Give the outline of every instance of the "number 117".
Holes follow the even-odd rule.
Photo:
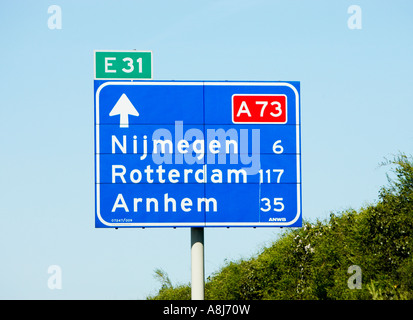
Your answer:
[[[262,168],[259,171],[260,179],[260,183],[264,183],[264,179],[266,179],[265,183],[271,183],[271,177],[272,172],[279,175],[277,176],[276,180],[276,183],[280,183],[280,181],[281,177],[284,172],[284,169],[272,169],[272,171],[271,173],[271,169],[269,169],[265,170],[265,175]]]

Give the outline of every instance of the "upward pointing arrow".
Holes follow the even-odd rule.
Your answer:
[[[135,116],[139,116],[138,112],[125,94],[122,94],[122,95],[117,102],[111,111],[110,110],[109,116],[121,115],[120,116],[120,128],[128,128],[129,126],[129,115]]]

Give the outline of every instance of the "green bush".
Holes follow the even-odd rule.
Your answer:
[[[381,188],[378,202],[357,211],[351,209],[330,215],[329,221],[304,222],[302,228],[287,230],[269,248],[264,248],[258,256],[245,260],[230,262],[207,279],[205,291],[206,299],[234,300],[275,299],[413,299],[413,213],[413,165],[411,157],[402,154],[383,164],[392,166],[391,171],[395,177],[389,180],[389,185]],[[157,295],[147,299],[190,299],[190,284],[173,287],[167,277]],[[362,281],[361,289],[350,289],[347,282],[351,274],[347,271],[352,264],[361,267]]]

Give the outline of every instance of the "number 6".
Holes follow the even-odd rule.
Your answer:
[[[279,154],[283,153],[283,149],[284,150],[282,146],[278,144],[281,143],[281,140],[277,140],[273,145],[272,149],[275,154]]]

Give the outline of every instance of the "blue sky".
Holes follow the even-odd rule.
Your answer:
[[[399,0],[390,2],[366,1],[265,1],[222,0],[207,1],[3,1],[0,6],[0,90],[1,96],[0,119],[1,158],[0,175],[0,248],[2,257],[0,267],[0,299],[143,299],[149,294],[155,294],[160,285],[153,276],[156,268],[165,269],[174,284],[190,282],[190,229],[94,229],[94,150],[93,49],[129,50],[153,50],[154,80],[266,80],[301,81],[303,218],[311,221],[327,219],[330,213],[352,208],[357,209],[377,200],[379,188],[387,183],[386,174],[389,168],[379,167],[380,162],[399,152],[411,154],[413,133],[411,125],[412,109],[413,37],[412,2]],[[274,228],[249,228],[213,229],[205,230],[205,258],[206,276],[219,269],[228,260],[251,257],[277,238],[281,230]],[[62,29],[48,29],[48,7],[56,4],[62,9]],[[352,16],[346,10],[354,3],[362,9],[362,29],[348,29],[347,20]],[[51,290],[48,286],[48,267],[58,265],[62,272],[62,288]]]

